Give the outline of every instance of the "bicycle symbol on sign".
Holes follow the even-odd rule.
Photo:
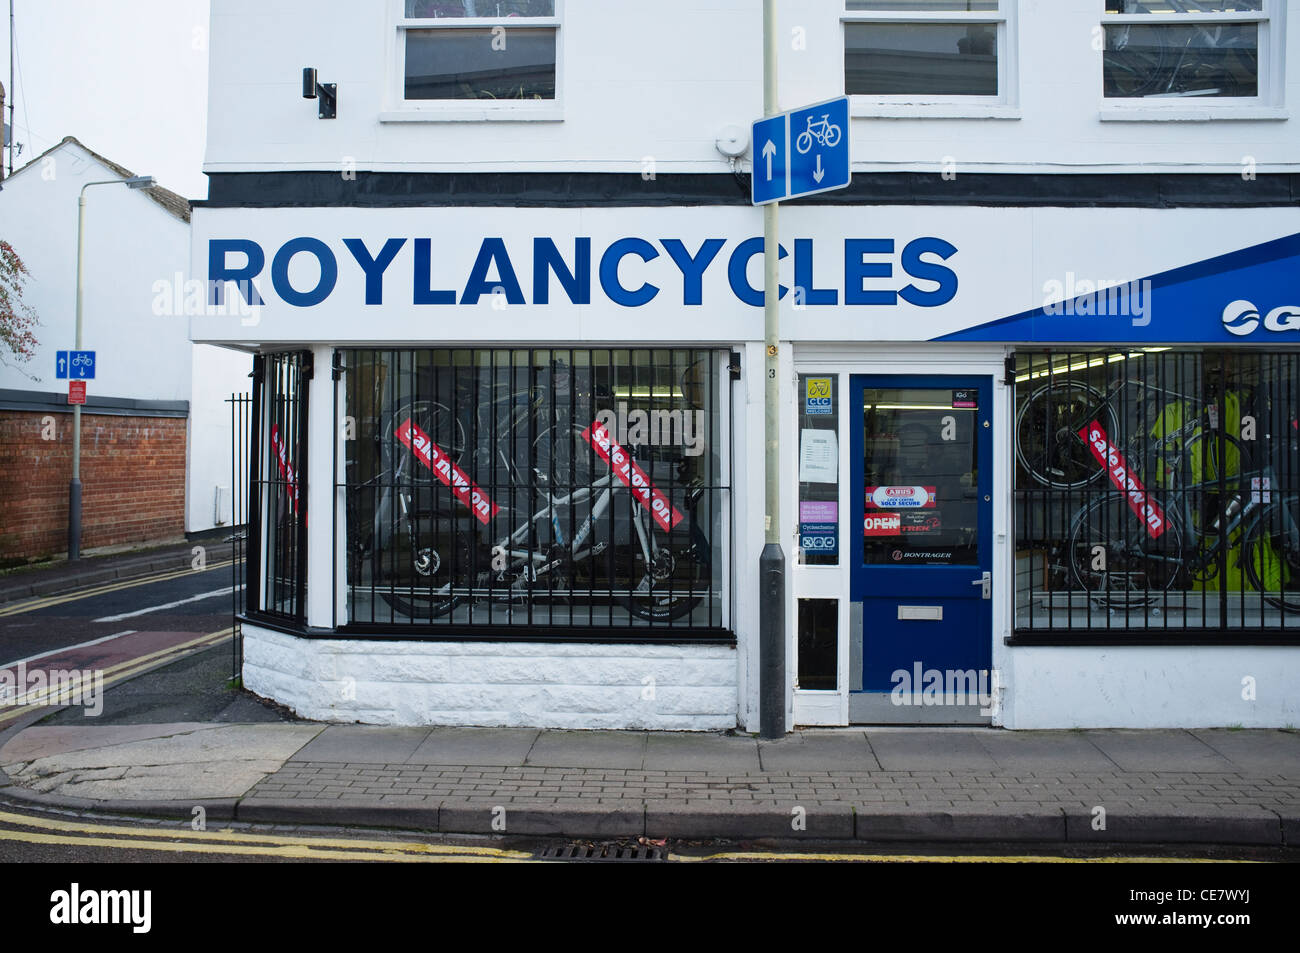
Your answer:
[[[807,121],[807,129],[798,135],[795,143],[797,151],[801,154],[807,154],[812,146],[814,139],[821,145],[832,148],[836,146],[840,139],[842,127],[829,121],[829,113],[823,115],[820,120],[816,121],[810,116]]]
[[[88,353],[82,352],[74,355],[70,361],[71,365],[75,367],[89,366],[94,362]]]

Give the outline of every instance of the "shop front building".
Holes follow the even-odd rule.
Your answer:
[[[587,115],[576,89],[555,118],[478,117],[419,116],[409,70],[400,101],[337,98],[371,134],[373,155],[338,169],[284,152],[254,107],[251,142],[209,145],[210,197],[193,214],[193,274],[208,279],[208,313],[192,318],[192,338],[255,353],[243,684],[311,718],[372,723],[756,731],[760,692],[758,560],[766,534],[761,214],[747,202],[748,155],[729,171],[721,136],[712,158],[696,155],[590,163],[551,141]],[[855,157],[852,187],[781,207],[780,510],[776,517],[786,558],[786,724],[981,724],[1014,728],[1295,725],[1300,711],[1300,213],[1285,153],[1287,118],[1241,116],[1264,166],[1243,177],[1214,123],[1154,122],[1153,172],[1106,160],[1138,147],[1137,127],[1065,173],[1046,154],[1018,164],[972,138],[975,170],[954,175]],[[591,5],[575,2],[531,25],[543,47],[565,51],[561,88],[579,72]],[[1005,101],[1012,53],[1047,22],[993,1],[984,22],[997,40],[995,79]],[[824,3],[840,58],[826,83],[855,84],[857,12]],[[1045,127],[1027,90],[1022,101],[942,104],[934,119],[962,131],[966,108]],[[409,64],[437,37],[416,2],[385,26]],[[855,96],[851,134],[866,147],[899,103]],[[719,112],[692,103],[686,118],[711,133],[757,97],[757,86],[732,95]],[[506,128],[547,129],[537,158],[503,164]],[[411,158],[412,134],[465,151],[461,169]],[[1177,169],[1181,136],[1218,154],[1198,172]],[[1281,5],[1262,4],[1257,26],[1283,51]],[[213,82],[218,121],[240,94],[233,83]],[[811,102],[846,89],[790,83],[790,95]],[[311,105],[303,135],[332,135]],[[214,48],[230,26],[214,15]]]

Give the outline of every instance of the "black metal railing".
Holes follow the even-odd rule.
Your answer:
[[[250,427],[252,416],[252,396],[246,393],[235,393],[225,401],[230,406],[232,443],[231,450],[231,520],[232,534],[230,538],[232,554],[232,678],[239,679],[242,675],[243,648],[242,637],[242,617],[246,609],[247,574],[245,565],[246,543],[248,534],[250,455]]]
[[[1133,348],[1121,350],[1019,352],[1015,357],[1015,638],[1028,641],[1064,637],[1138,639],[1300,637],[1300,353]]]
[[[722,586],[730,504],[722,412],[727,353],[703,349],[493,349],[447,348],[400,350],[349,349],[338,353],[336,377],[343,392],[344,479],[336,485],[346,529],[347,628],[427,627],[467,636],[491,631],[494,637],[575,629],[594,634],[724,631],[730,624]]]
[[[249,521],[246,598],[248,611],[288,622],[305,623],[307,551],[307,387],[312,375],[311,352],[287,352],[255,356],[249,488]]]

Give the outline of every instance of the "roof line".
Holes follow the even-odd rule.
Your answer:
[[[70,143],[75,145],[123,179],[134,177],[134,173],[125,167],[92,150],[74,136],[65,136],[60,142],[36,156],[16,170],[8,177],[10,180],[62,147]],[[143,191],[162,208],[187,224],[191,219],[191,205],[188,199],[164,187],[156,185]]]

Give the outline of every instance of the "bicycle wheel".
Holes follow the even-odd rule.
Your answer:
[[[837,125],[833,124],[828,126],[825,138],[826,147],[833,148],[838,144],[841,134],[841,128]]]
[[[1019,463],[1038,483],[1057,488],[1075,488],[1085,486],[1104,474],[1104,468],[1077,432],[1094,418],[1104,426],[1111,441],[1118,440],[1118,420],[1115,412],[1100,391],[1084,382],[1067,381],[1045,385],[1035,391],[1016,414],[1016,456]]]
[[[375,589],[396,611],[415,622],[432,620],[450,614],[464,599],[478,567],[475,539],[471,531],[465,528],[464,520],[447,516],[450,492],[442,487],[417,486],[385,493],[376,514],[372,567]],[[439,510],[432,497],[444,497]]]
[[[632,562],[631,580],[634,586],[623,601],[631,614],[638,618],[653,622],[672,621],[689,615],[703,599],[695,593],[700,585],[707,585],[707,579],[700,579],[703,568],[691,545],[684,543],[676,546],[659,546],[652,554],[648,565],[638,547]]]
[[[1197,430],[1174,457],[1172,465],[1162,457],[1157,479],[1162,488],[1183,493],[1197,532],[1204,535],[1215,533],[1221,521],[1224,526],[1240,508],[1242,501],[1241,473],[1251,470],[1249,451],[1241,441],[1231,435],[1214,430]]]
[[[1099,605],[1128,607],[1153,603],[1178,582],[1185,560],[1183,531],[1174,516],[1172,508],[1156,497],[1147,497],[1153,508],[1149,523],[1133,512],[1125,495],[1109,493],[1086,504],[1073,520],[1067,544],[1067,555],[1074,584]]]
[[[1167,69],[1170,54],[1167,47],[1158,42],[1133,43],[1133,27],[1118,30],[1109,38],[1103,61],[1103,96],[1109,98],[1139,98],[1161,92],[1174,79],[1173,71]]]
[[[1247,531],[1242,556],[1248,581],[1259,592],[1267,604],[1287,612],[1300,612],[1300,498],[1290,496],[1275,504],[1268,506]]]
[[[796,148],[799,154],[805,154],[811,149],[812,143],[812,136],[810,132],[806,131],[799,134],[796,138]]]
[[[389,416],[382,438],[381,448],[384,454],[399,454],[408,449],[405,441],[397,435],[408,421],[421,432],[453,463],[459,463],[465,455],[467,444],[463,425],[446,405],[435,401],[415,401],[398,406]],[[424,453],[418,453],[417,458],[425,465],[413,469],[418,479],[426,480],[433,475]],[[385,460],[386,467],[391,463]]]

